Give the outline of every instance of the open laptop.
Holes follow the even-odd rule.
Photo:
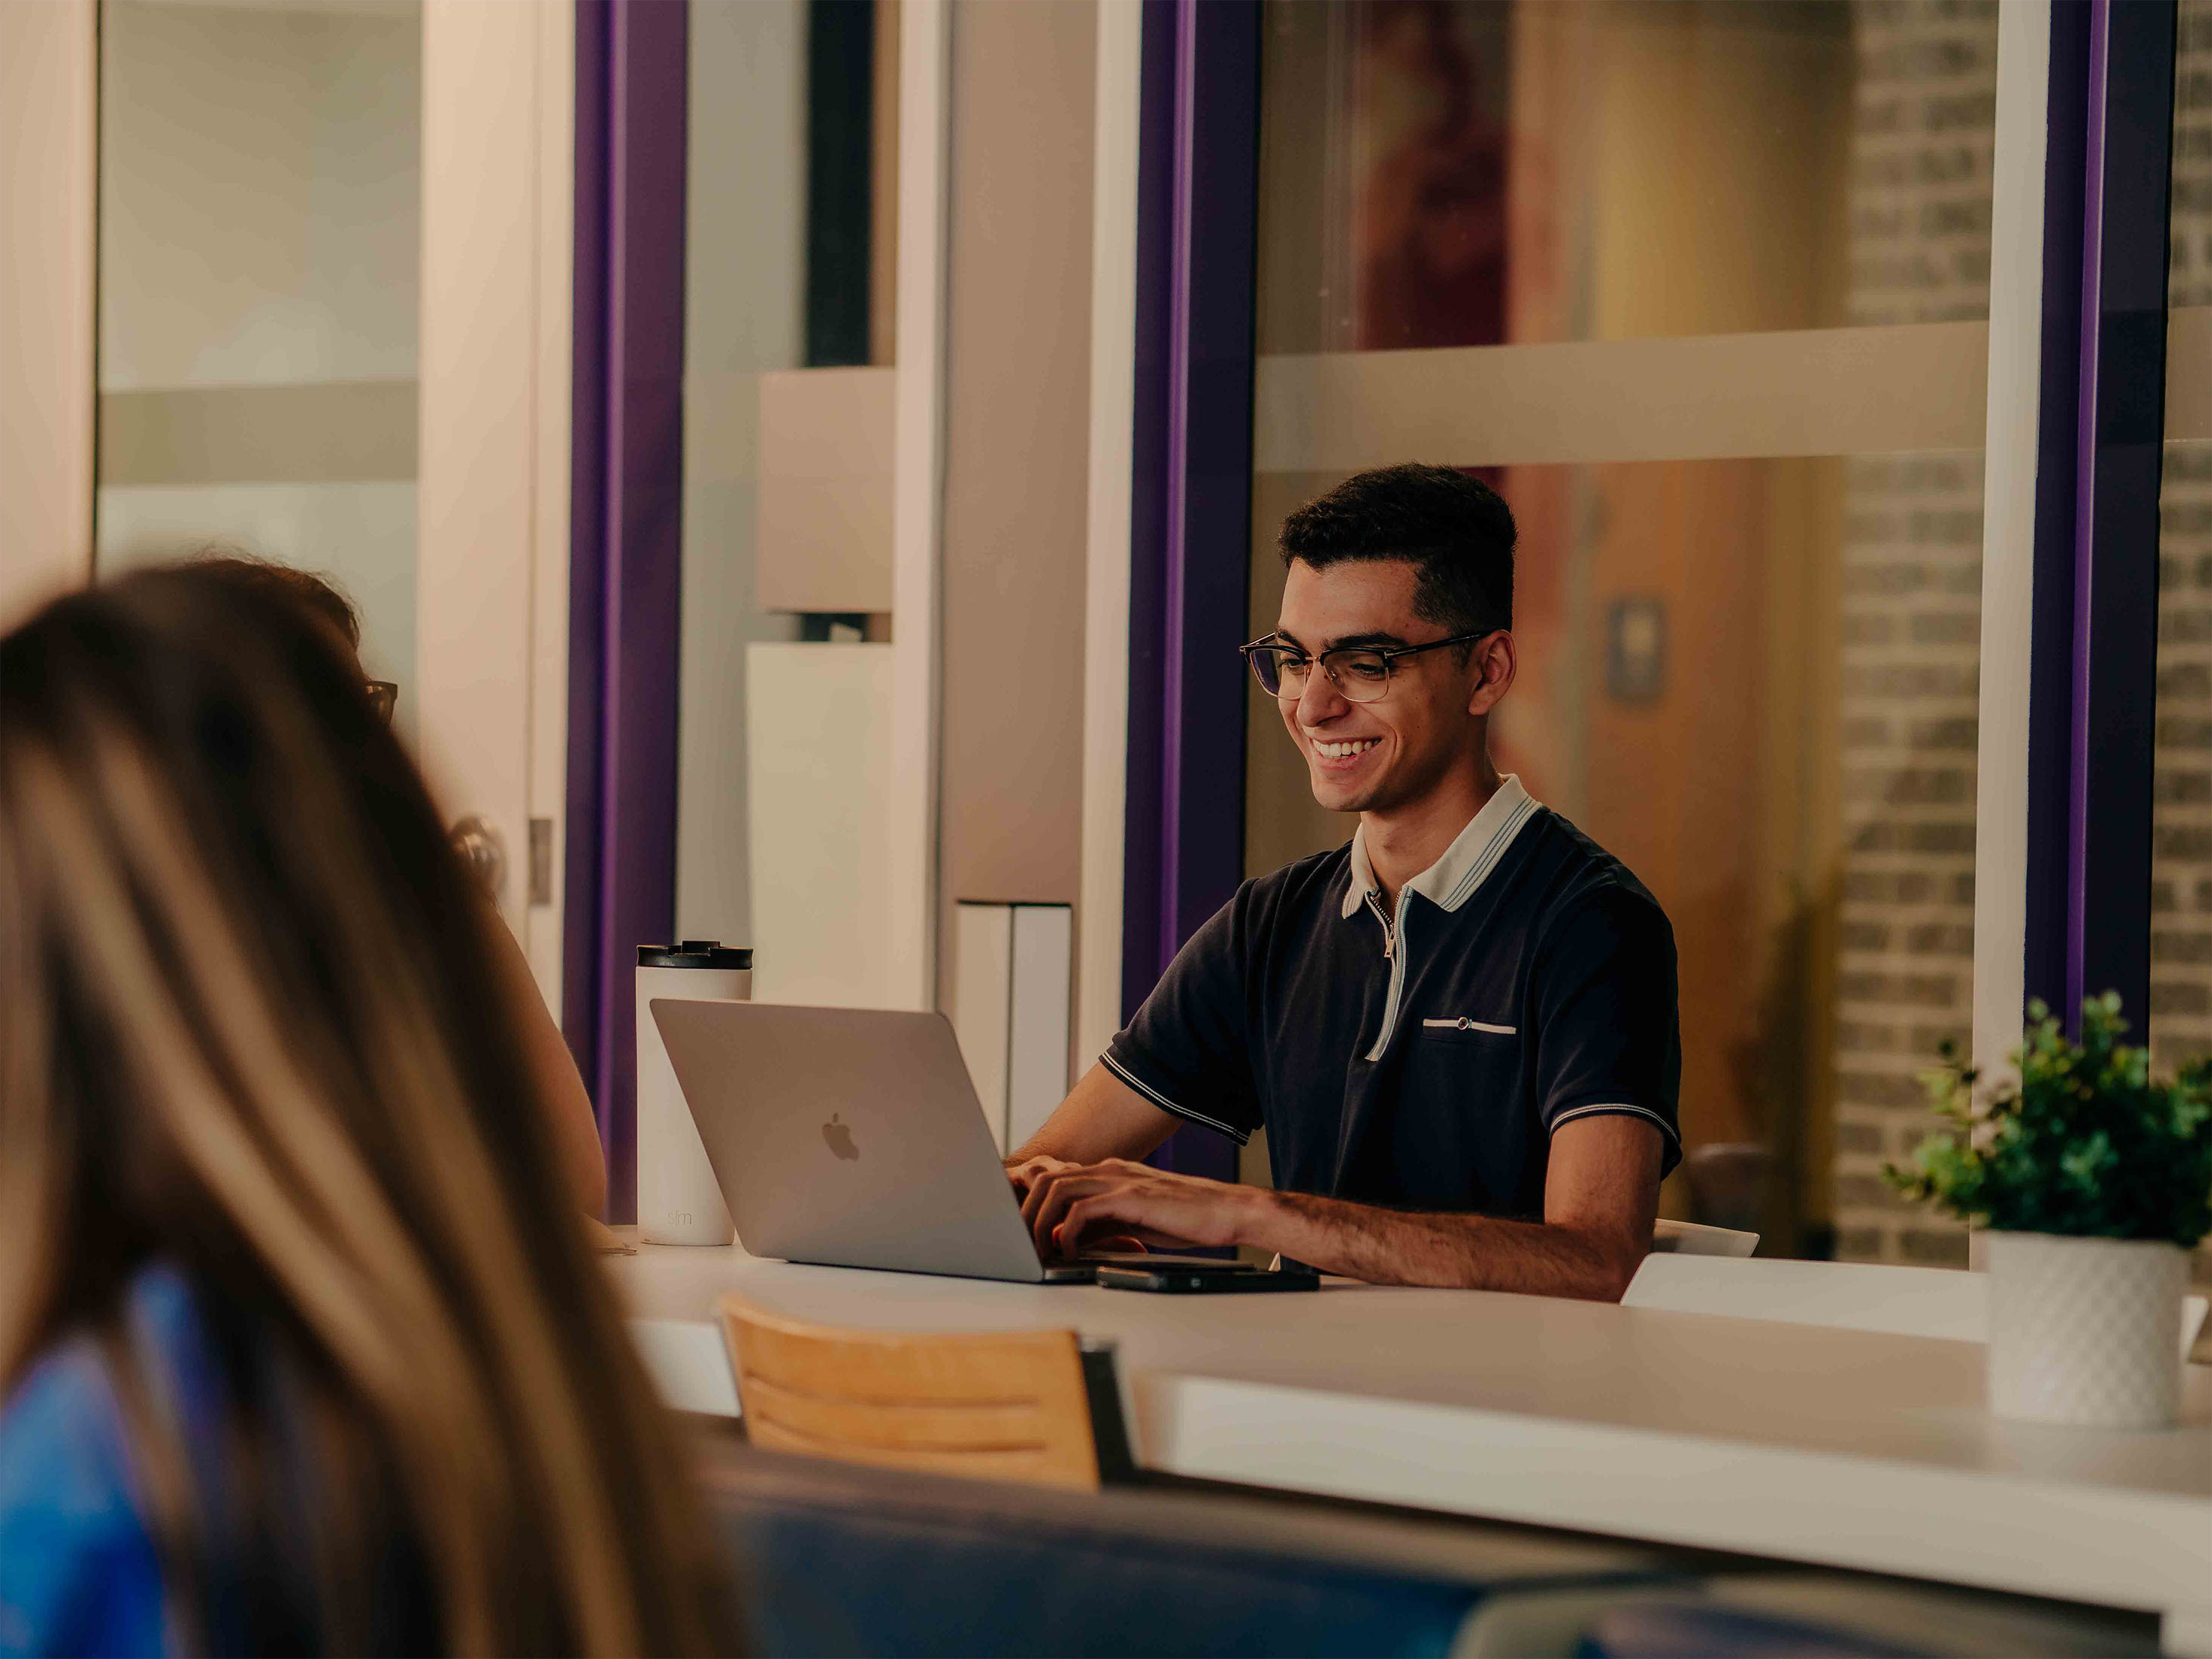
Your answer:
[[[938,1013],[804,1007],[659,998],[649,1005],[744,1246],[751,1254],[798,1261],[1026,1282],[1089,1282],[1091,1268],[1041,1265],[947,1018]]]

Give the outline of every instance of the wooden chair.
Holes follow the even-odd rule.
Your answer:
[[[1110,1347],[1087,1349],[1070,1330],[969,1334],[878,1332],[816,1325],[774,1314],[727,1294],[718,1304],[748,1437],[767,1449],[854,1462],[1077,1490],[1097,1490],[1103,1480],[1125,1478],[1131,1469]]]

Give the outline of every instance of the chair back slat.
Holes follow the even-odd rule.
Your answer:
[[[994,1481],[1081,1491],[1093,1489],[1067,1458],[1054,1456],[1047,1449],[969,1449],[953,1450],[885,1447],[848,1441],[826,1442],[793,1432],[780,1424],[747,1425],[751,1443],[765,1449],[830,1459],[838,1462]]]
[[[750,1370],[742,1378],[744,1404],[749,1418],[771,1420],[822,1442],[849,1441],[886,1447],[906,1446],[941,1449],[1042,1448],[1049,1439],[1050,1425],[1036,1401],[964,1403],[941,1401],[900,1401],[881,1399],[860,1400],[798,1392]]]
[[[720,1304],[748,1436],[764,1447],[863,1463],[1086,1490],[1099,1486],[1100,1470],[1078,1337],[1071,1331],[959,1334],[872,1332],[818,1326],[767,1312],[732,1296]]]

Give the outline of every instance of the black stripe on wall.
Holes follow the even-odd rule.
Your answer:
[[[805,290],[805,362],[808,367],[863,366],[869,362],[870,281],[872,207],[874,0],[811,0],[808,9],[807,191]]]

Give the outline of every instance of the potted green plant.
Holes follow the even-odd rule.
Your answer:
[[[1923,1141],[1909,1171],[1890,1166],[1885,1175],[1899,1191],[1984,1229],[1990,1279],[1990,1383],[1991,1411],[2008,1418],[2113,1427],[2165,1427],[2175,1421],[2181,1379],[2179,1335],[2190,1250],[2212,1230],[2212,1060],[2193,1062],[2166,1083],[2150,1078],[2148,1049],[2124,1045],[2120,998],[2110,993],[2084,1001],[2080,1042],[2069,1041],[2044,1004],[2032,1002],[2015,1080],[1981,1092],[1981,1077],[1946,1043],[1941,1066],[1923,1075],[1935,1108],[1952,1126]]]

